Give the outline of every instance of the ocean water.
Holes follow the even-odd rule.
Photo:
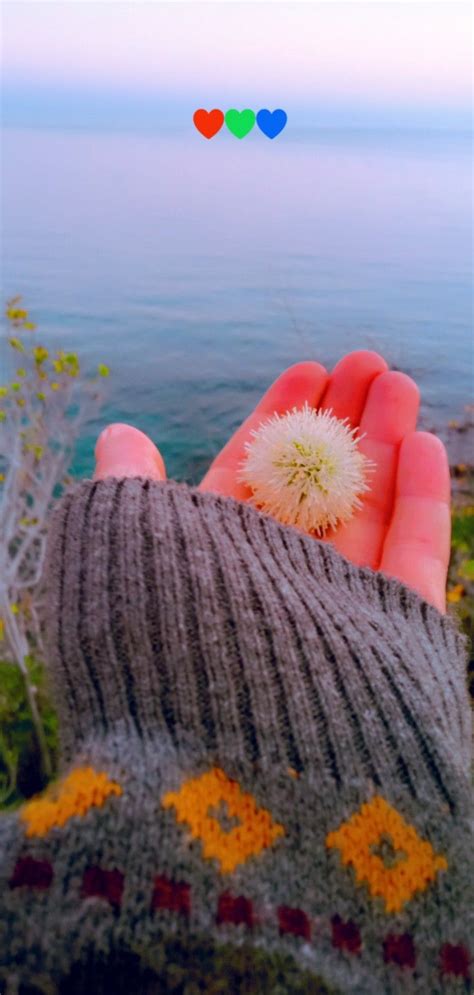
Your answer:
[[[459,415],[472,396],[472,345],[471,146],[468,134],[439,132],[327,131],[294,134],[289,126],[275,142],[254,131],[241,142],[223,132],[208,143],[195,132],[150,134],[7,130],[4,135],[2,191],[3,297],[21,293],[48,344],[78,350],[87,369],[105,361],[112,368],[103,410],[78,442],[73,472],[91,474],[93,444],[100,429],[112,419],[130,422],[151,435],[164,454],[170,476],[196,481],[225,441],[278,373],[295,361],[315,358],[331,367],[346,351],[366,347],[382,352],[391,365],[416,377],[422,392],[422,426],[434,428]]]

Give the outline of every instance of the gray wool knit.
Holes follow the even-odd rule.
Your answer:
[[[60,501],[51,522],[48,555],[48,661],[60,716],[63,773],[55,791],[0,819],[0,993],[8,995],[43,993],[237,992],[281,993],[458,993],[471,991],[470,939],[474,903],[470,772],[471,738],[463,640],[453,623],[400,583],[350,563],[330,546],[279,524],[250,506],[178,484],[135,479],[80,483]]]

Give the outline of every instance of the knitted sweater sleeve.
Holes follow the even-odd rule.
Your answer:
[[[60,780],[43,795],[0,821],[0,993],[24,995],[34,986],[41,992],[259,992],[438,993],[470,990],[469,918],[473,907],[470,710],[465,682],[465,648],[455,624],[399,582],[346,561],[332,547],[279,524],[249,506],[179,484],[135,479],[82,482],[63,498],[51,520],[47,570],[47,661],[60,718],[62,763]]]

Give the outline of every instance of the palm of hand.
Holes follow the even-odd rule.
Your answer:
[[[405,374],[389,371],[384,360],[373,352],[354,352],[343,358],[330,374],[317,362],[299,363],[285,371],[272,385],[254,410],[215,459],[199,488],[247,501],[252,493],[236,479],[251,431],[276,412],[283,414],[294,406],[301,407],[306,401],[315,408],[331,409],[338,418],[348,418],[352,427],[359,427],[364,437],[359,444],[360,449],[377,465],[371,479],[371,490],[364,497],[363,506],[348,524],[326,535],[325,540],[333,543],[340,553],[356,564],[369,566],[397,578],[415,590],[442,612],[445,607],[445,590],[450,538],[450,487],[448,463],[444,446],[434,435],[416,431],[419,397],[417,385]],[[95,477],[139,475],[165,479],[164,464],[158,451],[145,435],[127,426],[111,426],[100,436],[96,451],[98,463]],[[119,466],[116,454],[120,435]]]

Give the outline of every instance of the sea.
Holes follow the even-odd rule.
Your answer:
[[[289,364],[312,358],[331,368],[348,350],[371,349],[381,352],[392,367],[415,377],[422,393],[421,427],[436,429],[460,417],[472,399],[472,156],[470,135],[464,132],[331,129],[292,131],[290,120],[284,132],[272,141],[256,130],[241,141],[223,131],[208,142],[193,129],[155,133],[6,129],[2,143],[2,300],[20,294],[38,326],[37,334],[48,347],[78,351],[85,374],[93,373],[99,362],[110,366],[101,411],[85,426],[77,443],[71,472],[79,477],[92,475],[94,442],[103,427],[114,420],[132,424],[149,434],[164,454],[169,476],[197,483],[218,451],[273,380]]]

